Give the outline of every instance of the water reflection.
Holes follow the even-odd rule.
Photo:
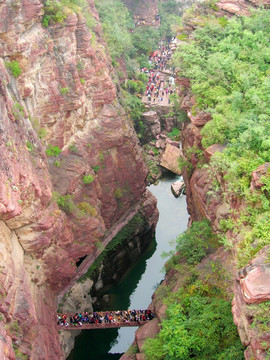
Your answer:
[[[84,330],[76,339],[75,346],[67,360],[115,360],[121,357],[122,353],[126,351],[129,345],[126,344],[131,344],[134,338],[134,334],[136,327],[126,328],[125,329],[124,333],[119,334],[120,329]],[[101,309],[103,310],[122,310],[130,308],[130,298],[131,294],[141,278],[146,268],[146,261],[152,256],[156,249],[156,242],[154,237],[151,242],[138,261],[131,266],[118,284],[114,284],[109,291],[106,292],[109,296],[110,301],[106,308]],[[120,342],[121,346],[119,348],[119,339],[121,338]]]

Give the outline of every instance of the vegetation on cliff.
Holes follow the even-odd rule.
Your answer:
[[[212,232],[211,227],[208,221],[204,220],[200,222],[194,222],[191,227],[178,238],[176,248],[177,253],[170,259],[166,266],[167,271],[175,274],[173,279],[165,283],[157,290],[156,301],[161,301],[167,305],[166,317],[162,322],[162,328],[156,338],[145,341],[144,350],[147,359],[151,360],[168,359],[179,359],[183,360],[193,358],[206,359],[243,360],[243,348],[239,339],[236,327],[233,322],[231,311],[231,306],[227,292],[230,279],[229,275],[218,260],[208,262],[203,270],[198,268],[197,264],[218,245],[218,236]],[[175,292],[175,287],[178,280],[184,273],[186,277],[183,284]]]
[[[214,17],[206,8],[214,10],[210,3],[204,5],[207,13],[205,17],[200,14],[197,18],[191,9],[186,16],[198,27],[189,38],[183,27],[179,40],[184,40],[177,50],[174,59],[180,75],[191,80],[191,92],[195,98],[196,104],[190,109],[193,118],[202,111],[210,113],[213,118],[201,129],[202,147],[198,150],[191,148],[187,150],[191,153],[198,151],[198,167],[207,168],[211,184],[207,199],[235,205],[230,217],[220,222],[220,230],[225,234],[228,230],[236,236],[238,243],[234,245],[238,268],[244,266],[266,245],[270,243],[269,232],[270,205],[269,200],[269,164],[270,160],[269,121],[270,84],[269,79],[269,44],[270,12],[262,9],[252,11],[251,16],[227,19]],[[205,221],[198,223],[193,223],[192,227],[179,237],[177,241],[176,253],[167,264],[168,277],[172,277],[171,281],[165,281],[157,292],[157,301],[161,301],[167,305],[166,317],[162,322],[162,327],[156,338],[147,340],[144,347],[145,359],[243,359],[243,348],[232,320],[229,284],[231,280],[227,271],[221,263],[211,262],[211,256],[203,259],[213,248],[209,241],[212,237]],[[269,301],[259,304],[246,306],[251,328],[257,331],[258,337],[269,332]],[[225,145],[225,149],[212,155],[210,162],[206,165],[202,150],[216,143]],[[269,349],[267,341],[262,342],[261,349]],[[251,174],[257,170],[256,185]],[[179,278],[183,278],[186,277],[179,286]],[[203,264],[195,265],[203,260]]]
[[[261,165],[270,161],[269,120],[270,85],[269,78],[269,47],[270,13],[266,10],[254,10],[251,16],[227,19],[223,18],[209,18],[201,19],[201,25],[193,33],[192,40],[181,45],[175,55],[175,63],[180,69],[180,74],[191,79],[191,91],[195,94],[196,104],[192,110],[194,116],[198,111],[203,110],[211,113],[212,119],[202,129],[202,144],[204,148],[216,143],[226,144],[226,148],[222,153],[218,152],[213,155],[208,166],[210,176],[212,180],[212,194],[222,194],[225,202],[229,202],[236,198],[240,198],[246,203],[246,207],[240,215],[232,213],[230,218],[221,224],[224,231],[229,229],[239,233],[243,225],[247,227],[239,244],[238,259],[239,266],[244,266],[262,247],[270,242],[269,235],[270,231],[269,222],[270,212],[269,191],[269,170],[260,178],[261,189],[250,189],[251,173]]]

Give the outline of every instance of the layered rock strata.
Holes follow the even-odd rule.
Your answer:
[[[136,213],[147,200],[144,196],[147,171],[134,131],[126,121],[123,109],[118,105],[115,87],[111,79],[112,68],[93,1],[89,0],[87,11],[92,18],[90,30],[82,14],[62,5],[64,22],[52,24],[47,28],[42,25],[43,4],[38,0],[27,0],[12,2],[4,0],[0,4],[0,116],[1,120],[0,137],[1,156],[0,207],[1,248],[0,259],[1,299],[0,303],[1,319],[0,357],[4,360],[13,359],[23,353],[31,359],[62,359],[63,355],[55,325],[56,301],[87,268],[100,253],[100,244],[106,245],[113,237]],[[46,156],[45,149],[49,144],[49,150]]]

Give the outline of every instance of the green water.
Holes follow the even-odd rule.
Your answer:
[[[177,177],[172,176],[161,180],[156,186],[152,185],[148,188],[156,197],[158,201],[158,207],[160,214],[156,230],[156,235],[152,242],[143,254],[137,263],[133,265],[124,275],[120,282],[112,287],[108,293],[110,296],[110,303],[107,310],[116,310],[147,308],[151,301],[151,297],[155,288],[164,277],[164,273],[161,271],[166,260],[161,257],[162,252],[173,249],[173,245],[169,242],[177,237],[177,235],[186,229],[188,218],[185,196],[175,199],[170,190],[171,183],[177,180]],[[127,350],[133,341],[136,327],[130,328],[111,329],[101,330],[84,330],[76,339],[75,346],[67,360],[115,360],[120,358],[123,353]]]

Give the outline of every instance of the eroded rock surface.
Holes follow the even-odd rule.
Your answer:
[[[261,327],[265,320],[266,324],[269,320],[270,316],[269,306],[262,307],[264,303],[270,300],[270,268],[267,260],[269,255],[270,247],[269,245],[264,247],[250,263],[239,271],[235,284],[234,298],[232,304],[232,306],[234,321],[238,327],[239,334],[243,343],[247,346],[245,353],[245,359],[249,360],[255,357],[257,360],[265,359],[265,344],[270,344],[270,336],[269,332],[262,331]],[[261,303],[260,307],[254,306]],[[252,326],[253,322],[255,326]]]
[[[136,213],[147,199],[144,195],[147,171],[134,131],[126,121],[125,114],[116,98],[116,90],[111,78],[112,68],[102,35],[99,19],[92,0],[88,0],[88,10],[96,23],[91,32],[82,16],[63,6],[66,17],[63,23],[57,23],[46,28],[42,26],[42,3],[38,0],[12,2],[5,0],[0,3],[0,149],[0,218],[1,238],[0,267],[1,293],[0,310],[2,314],[1,321],[0,358],[6,360],[15,358],[12,344],[33,360],[63,359],[55,324],[56,302],[86,270],[100,253],[100,244],[106,245],[113,237]],[[22,73],[15,78],[6,64],[16,61]],[[49,143],[53,149],[49,157],[44,153]]]

